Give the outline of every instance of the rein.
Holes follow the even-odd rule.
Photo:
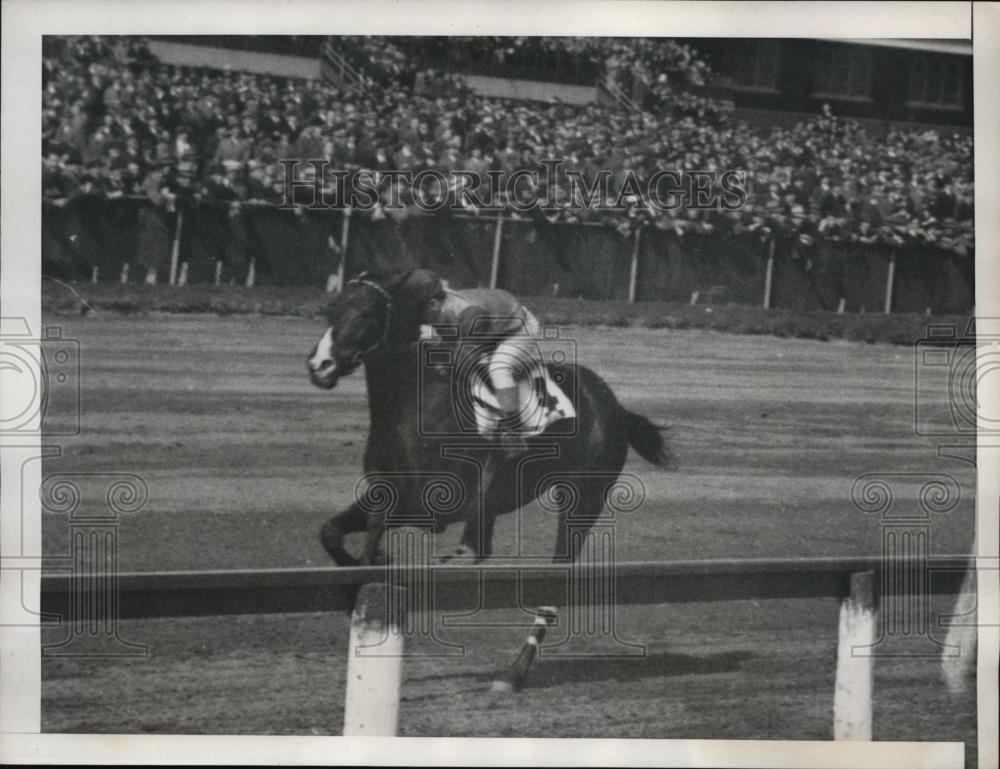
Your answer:
[[[393,308],[392,297],[386,289],[373,281],[359,277],[348,281],[347,285],[362,285],[373,289],[385,299],[385,316],[383,328],[380,338],[365,350],[358,351],[353,357],[351,363],[352,369],[361,364],[366,356],[383,346],[387,338],[391,323]]]

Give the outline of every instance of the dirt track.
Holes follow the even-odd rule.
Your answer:
[[[913,351],[905,347],[723,335],[710,332],[588,328],[562,331],[578,340],[580,359],[602,374],[629,408],[671,426],[678,469],[665,473],[632,456],[626,469],[642,477],[648,501],[616,529],[618,555],[625,560],[880,554],[882,530],[877,519],[851,505],[851,486],[865,472],[911,473],[892,485],[898,501],[912,506],[928,473],[951,473],[965,496],[954,511],[931,520],[931,552],[962,552],[970,542],[975,471],[964,462],[937,458],[932,442],[913,433]],[[367,415],[361,374],[345,380],[330,394],[311,387],[304,375],[304,358],[322,326],[305,319],[192,316],[102,317],[55,321],[82,343],[83,433],[65,441],[63,456],[46,464],[45,473],[134,472],[149,484],[149,504],[120,525],[119,567],[124,570],[297,566],[328,563],[315,535],[322,520],[348,503],[360,470]],[[542,659],[528,691],[512,698],[485,694],[486,681],[521,645],[523,630],[441,630],[441,638],[466,645],[462,658],[407,661],[401,732],[408,735],[672,737],[826,739],[830,737],[837,607],[829,600],[623,608],[616,619],[620,639],[647,645],[645,659]],[[336,734],[341,719],[346,636],[346,618],[310,615],[125,622],[122,636],[150,646],[149,658],[111,661],[47,660],[43,667],[43,729],[56,731]],[[879,659],[876,668],[876,739],[974,740],[974,700],[949,702],[933,659]],[[529,510],[521,516],[532,552],[545,553],[552,547],[551,521]],[[43,520],[46,553],[66,552],[66,517],[50,514]],[[496,547],[500,554],[515,552],[513,514],[498,523]],[[84,496],[96,505],[97,485]],[[518,619],[498,612],[493,622]]]

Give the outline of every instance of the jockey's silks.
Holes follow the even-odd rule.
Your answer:
[[[528,320],[531,316],[516,297],[508,292],[498,289],[469,289],[458,291],[447,288],[445,298],[441,303],[437,318],[431,319],[429,325],[453,327],[464,335],[505,337],[511,335],[534,335],[537,331],[529,327]],[[475,323],[469,323],[474,317]]]

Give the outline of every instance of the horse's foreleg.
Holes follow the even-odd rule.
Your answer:
[[[361,561],[363,565],[383,565],[387,563],[388,556],[380,547],[385,531],[385,528],[381,520],[373,520],[368,527]]]
[[[481,514],[475,514],[466,521],[459,547],[451,557],[467,556],[475,558],[477,561],[489,557],[492,553],[493,538],[495,515],[486,510]]]
[[[493,520],[485,521],[481,523],[478,520],[474,523],[468,520],[464,526],[460,544],[451,552],[439,558],[438,563],[447,563],[456,559],[473,559],[477,562],[489,557],[492,553]]]
[[[469,491],[465,491],[465,507],[462,517],[464,521],[460,544],[455,550],[439,559],[440,563],[446,563],[454,559],[472,559],[479,561],[489,557],[492,553],[495,518],[504,510],[500,509],[497,497],[491,488],[489,495],[481,495],[477,485]],[[478,478],[478,484],[489,484],[489,476]]]
[[[365,530],[368,525],[368,515],[355,503],[344,511],[326,521],[323,525],[320,532],[320,542],[338,566],[354,566],[359,564],[359,560],[350,554],[344,547],[344,539],[347,534]]]

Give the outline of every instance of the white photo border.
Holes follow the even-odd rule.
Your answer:
[[[976,158],[976,266],[977,318],[1000,320],[1000,192],[995,174],[1000,168],[995,138],[1000,132],[1000,104],[996,84],[1000,71],[1000,5],[938,2],[685,2],[473,0],[459,3],[431,0],[405,3],[382,0],[350,0],[334,5],[320,1],[156,0],[8,0],[2,4],[2,168],[0,302],[3,317],[24,318],[32,329],[41,329],[41,184],[38,147],[41,134],[41,35],[46,34],[338,34],[537,35],[730,37],[919,38],[973,39]],[[22,494],[21,480],[30,488],[41,481],[38,461],[22,476],[21,465],[41,441],[36,430],[0,438],[0,545],[6,564],[0,575],[0,756],[2,762],[245,764],[576,765],[694,766],[959,767],[965,760],[961,743],[851,743],[790,741],[368,738],[39,734],[41,681],[38,626],[11,626],[10,619],[38,609],[42,520],[36,494]],[[977,499],[978,555],[997,562],[1000,448],[980,441]],[[997,756],[997,665],[979,665],[979,766],[987,767]],[[1000,647],[997,571],[979,578],[980,660],[997,660]],[[33,387],[31,378],[0,370],[0,388],[14,398]],[[995,414],[1000,395],[997,378],[980,378],[980,401]]]

